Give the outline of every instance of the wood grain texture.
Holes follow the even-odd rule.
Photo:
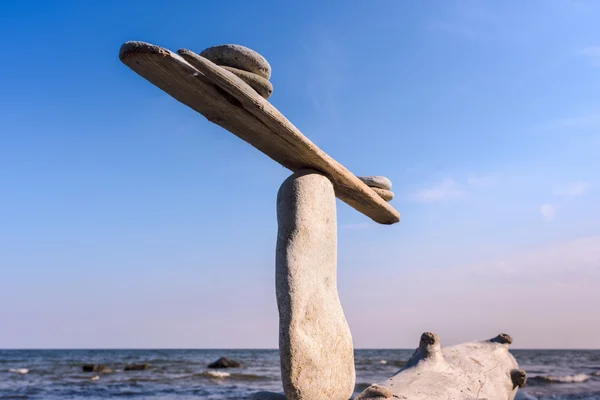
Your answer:
[[[120,49],[120,60],[143,77],[182,103],[202,114],[210,121],[219,125],[253,146],[285,167],[295,172],[302,169],[313,169],[321,172],[331,180],[338,198],[380,224],[393,224],[400,221],[400,213],[382,199],[370,188],[347,169],[319,148],[305,136],[272,105],[260,96],[248,85],[232,73],[216,65],[210,61],[188,50],[180,50],[179,55],[161,47],[142,42],[127,42]]]

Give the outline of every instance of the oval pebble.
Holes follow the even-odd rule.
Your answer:
[[[259,75],[253,73],[231,67],[223,66],[221,67],[233,73],[250,86],[263,98],[268,99],[271,95],[273,91],[273,87],[271,82]]]
[[[372,187],[370,188],[377,193],[380,197],[386,201],[390,201],[394,198],[394,194],[392,191],[384,189]]]
[[[382,189],[391,190],[392,186],[392,182],[387,178],[383,176],[359,176],[358,178],[369,187]]]
[[[254,73],[263,77],[268,80],[271,75],[271,67],[265,58],[258,53],[244,46],[231,44],[215,46],[206,49],[199,54],[201,56],[220,66],[226,66]]]

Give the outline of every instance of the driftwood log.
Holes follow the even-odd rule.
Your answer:
[[[142,42],[127,42],[120,49],[120,60],[146,79],[179,101],[204,115],[208,120],[221,126],[255,147],[277,162],[293,171],[307,168],[319,171],[327,176],[333,183],[336,196],[357,210],[381,224],[391,224],[399,222],[400,214],[376,193],[346,168],[314,144],[272,105],[236,75],[188,49],[182,49],[176,54],[165,48]]]
[[[249,49],[238,45],[215,46],[198,54],[186,49],[179,50],[177,54],[161,47],[142,42],[127,42],[121,48],[119,58],[134,71],[182,103],[190,107],[253,146],[294,173],[281,187],[278,200],[277,299],[280,316],[280,351],[285,394],[262,392],[256,394],[253,399],[324,400],[349,400],[355,382],[352,340],[337,293],[337,223],[335,213],[335,196],[378,223],[387,225],[399,222],[400,214],[388,202],[394,198],[389,179],[378,176],[358,177],[314,144],[272,105],[267,101],[273,90],[270,81],[271,67],[263,57]],[[525,384],[525,375],[507,349],[512,339],[507,335],[501,335],[488,341],[467,343],[442,349],[436,334],[424,333],[418,348],[405,367],[387,381],[370,386],[356,399],[465,399],[512,400],[519,387]]]
[[[466,400],[484,399],[491,400],[513,400],[519,388],[525,385],[526,375],[524,371],[518,368],[518,364],[508,350],[512,340],[509,335],[501,334],[490,340],[466,343],[441,349],[440,341],[437,335],[427,332],[422,335],[419,346],[405,366],[387,381],[369,386],[355,400],[399,399],[423,400],[427,399]]]

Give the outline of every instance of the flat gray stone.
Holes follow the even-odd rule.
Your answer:
[[[337,237],[336,200],[332,183],[324,176],[313,171],[297,171],[283,183],[279,191],[277,201],[278,232],[276,251],[276,290],[279,313],[279,342],[283,387],[288,400],[347,400],[351,398],[355,384],[354,354],[351,334],[337,293]]]
[[[227,44],[208,48],[201,52],[199,55],[209,60],[218,65],[231,67],[258,74],[266,79],[270,79],[271,73],[271,67],[265,58],[258,53],[244,46],[232,44]]]
[[[268,99],[272,94],[273,90],[273,86],[270,81],[259,75],[253,73],[231,67],[223,66],[221,67],[233,73],[250,86],[263,98]]]
[[[358,178],[365,183],[368,187],[390,190],[392,189],[392,182],[387,178],[383,176],[359,176]]]
[[[394,194],[392,191],[375,187],[371,187],[371,189],[377,193],[380,197],[386,201],[390,201],[394,198]]]

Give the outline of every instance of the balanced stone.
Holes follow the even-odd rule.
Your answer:
[[[276,290],[279,315],[279,344],[283,386],[287,400],[348,400],[352,396],[355,383],[355,373],[352,337],[338,296],[337,285],[337,238],[336,199],[332,183],[324,176],[316,172],[304,170],[296,172],[283,183],[278,193],[277,204],[278,230],[276,252]]]
[[[271,67],[265,58],[258,53],[244,46],[231,44],[226,44],[207,48],[199,54],[205,58],[220,66],[227,66],[257,74],[269,80],[271,74]]]
[[[380,197],[386,201],[390,201],[394,198],[394,194],[392,191],[375,187],[371,187],[371,189],[377,193]]]
[[[387,178],[383,176],[363,176],[358,178],[369,187],[390,190],[392,189],[392,182]]]
[[[254,73],[227,66],[223,66],[223,68],[231,72],[237,76],[251,87],[263,98],[268,99],[272,94],[273,90],[273,86],[270,81],[261,76]]]

